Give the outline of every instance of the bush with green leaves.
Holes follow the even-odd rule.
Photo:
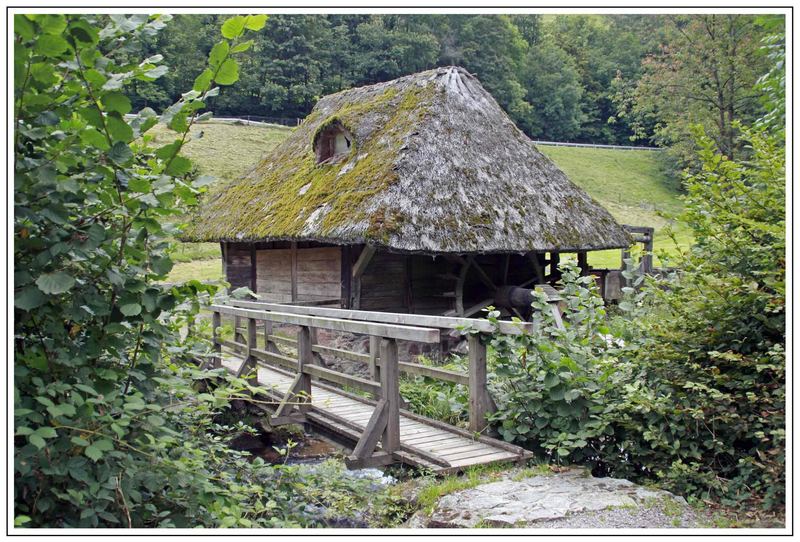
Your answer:
[[[639,307],[630,306],[630,331],[640,337],[641,344],[635,361],[643,377],[626,385],[625,402],[612,413],[620,430],[620,443],[641,466],[673,488],[704,496],[722,497],[727,505],[760,497],[767,508],[782,506],[784,493],[785,437],[785,182],[783,145],[765,132],[742,128],[742,138],[752,154],[747,161],[728,161],[702,132],[697,133],[703,168],[685,180],[688,192],[684,219],[693,230],[696,244],[675,264],[681,270],[653,283],[644,293]]]
[[[681,218],[694,230],[695,246],[670,264],[680,269],[660,278],[625,275],[634,282],[613,315],[608,316],[591,277],[580,277],[574,266],[564,266],[561,284],[566,304],[563,331],[551,320],[544,295],[536,296],[533,332],[517,336],[495,335],[490,343],[496,355],[496,387],[499,410],[490,418],[504,438],[526,446],[555,461],[577,461],[595,467],[595,472],[634,479],[652,479],[679,493],[705,499],[720,499],[726,506],[758,501],[767,509],[781,508],[785,490],[785,183],[783,146],[765,132],[740,128],[751,154],[746,163],[727,160],[706,136],[697,133],[703,169],[686,178],[686,211]]]
[[[159,118],[175,133],[174,141],[154,149],[147,131],[160,119],[147,107],[134,115],[123,89],[133,81],[152,81],[167,71],[158,54],[144,60],[135,58],[139,39],[167,29],[168,16],[97,16],[14,15],[15,124],[14,311],[14,524],[25,527],[259,527],[317,525],[321,522],[306,507],[322,475],[294,466],[272,466],[227,447],[228,436],[241,426],[224,427],[215,421],[233,399],[261,401],[245,381],[228,376],[224,370],[205,371],[196,363],[208,360],[208,345],[197,337],[208,332],[208,321],[197,317],[202,298],[214,296],[216,288],[196,281],[167,286],[162,283],[172,266],[170,242],[209,179],[194,177],[191,162],[179,154],[208,99],[238,79],[236,56],[251,46],[244,34],[263,28],[266,16],[234,16],[223,22],[221,39],[214,45],[191,90]]]
[[[608,404],[616,399],[620,386],[630,378],[631,369],[626,359],[630,347],[613,335],[607,323],[605,308],[592,277],[582,276],[575,265],[567,262],[560,267],[562,274],[560,285],[566,305],[563,313],[564,329],[556,325],[545,294],[537,290],[533,305],[533,332],[517,335],[495,335],[490,344],[494,357],[494,386],[498,411],[489,417],[503,438],[526,446],[555,461],[595,463],[601,459],[595,449],[602,448],[613,432],[605,413]],[[488,314],[489,320],[496,320],[500,315],[495,311]]]

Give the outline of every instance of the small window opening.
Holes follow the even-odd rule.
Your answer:
[[[337,122],[323,130],[318,136],[314,145],[317,163],[334,163],[344,159],[349,155],[353,144],[353,136],[341,124]]]

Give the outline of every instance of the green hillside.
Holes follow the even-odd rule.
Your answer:
[[[673,216],[681,211],[682,203],[674,186],[659,166],[656,151],[623,150],[548,146],[540,146],[539,150],[556,163],[571,179],[605,207],[619,223],[636,226],[648,226],[656,228],[654,247],[655,251],[664,250],[671,252],[675,250],[674,243],[665,234],[658,235],[671,220],[660,215]],[[620,267],[620,250],[589,253],[589,263],[596,267]],[[676,237],[683,247],[690,243],[690,235],[685,229],[675,228]]]
[[[656,250],[674,248],[671,241],[659,233],[669,222],[658,213],[674,214],[680,211],[681,203],[677,193],[659,167],[655,152],[567,147],[541,146],[540,150],[556,163],[576,183],[607,208],[620,223],[656,227]],[[195,126],[192,130],[193,140],[186,145],[185,152],[196,164],[201,173],[215,176],[223,180],[234,179],[245,174],[257,164],[261,158],[290,132],[291,128],[236,125],[210,122]],[[186,243],[179,246],[176,256],[178,262],[170,276],[171,282],[195,278],[207,280],[220,278],[219,246],[215,243]],[[597,267],[620,267],[620,252],[615,250],[590,253],[589,263]],[[157,125],[152,131],[158,144],[168,143],[172,136],[166,128]],[[677,231],[681,244],[688,244],[690,238],[686,231]]]

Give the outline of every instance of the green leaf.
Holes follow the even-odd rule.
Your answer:
[[[238,64],[233,58],[229,58],[221,65],[217,73],[215,80],[219,85],[232,85],[239,79]]]
[[[83,143],[97,148],[106,151],[111,148],[105,135],[95,128],[88,128],[80,132],[80,138]]]
[[[123,94],[119,92],[110,92],[101,97],[101,101],[107,111],[115,111],[123,115],[124,115],[130,112],[132,108],[130,100]]]
[[[245,28],[252,31],[258,31],[264,28],[265,24],[269,17],[265,14],[260,14],[258,15],[251,15],[246,18],[245,24]]]
[[[50,57],[57,57],[69,48],[68,42],[60,36],[44,34],[45,35],[40,35],[36,42],[35,49],[37,53]]]
[[[68,274],[60,271],[52,273],[47,273],[42,275],[36,280],[36,284],[43,293],[52,295],[64,293],[72,288],[75,283],[75,279]]]
[[[54,417],[59,416],[72,416],[77,412],[74,406],[70,404],[59,404],[53,406],[47,407],[47,411]]]
[[[244,30],[246,21],[245,16],[237,16],[230,18],[224,22],[221,29],[222,36],[228,39],[234,39],[240,36]]]
[[[100,439],[93,443],[92,445],[98,449],[102,451],[110,451],[114,449],[113,441],[109,439],[103,438],[105,439]]]
[[[34,286],[29,286],[24,288],[15,294],[14,305],[18,308],[25,311],[29,311],[44,304],[47,300],[47,298],[40,289]]]
[[[142,178],[133,178],[128,181],[128,189],[134,192],[145,193],[149,193],[151,189],[151,184],[149,180]]]
[[[57,433],[54,428],[46,426],[37,429],[34,433],[45,439],[49,438],[53,438],[57,437]]]
[[[173,263],[171,259],[167,257],[159,257],[157,256],[152,258],[150,266],[153,272],[159,275],[165,275],[169,273],[173,267]]]
[[[195,80],[193,86],[193,90],[200,92],[202,92],[206,90],[212,81],[213,77],[213,73],[211,69],[205,69]]]
[[[243,42],[235,46],[231,49],[231,53],[237,53],[242,52],[247,50],[254,44],[254,40],[250,40]]]
[[[560,383],[560,379],[557,375],[550,373],[545,377],[544,381],[544,385],[547,390],[556,386]]]
[[[33,445],[39,449],[45,448],[46,443],[42,437],[35,433],[28,436],[28,441]]]
[[[95,462],[102,458],[103,452],[94,445],[90,445],[84,449],[84,454]]]
[[[130,142],[134,137],[133,130],[129,124],[125,122],[122,118],[118,116],[118,113],[108,114],[106,118],[106,125],[110,135],[113,140],[116,141]]]
[[[23,39],[27,40],[32,39],[35,35],[35,30],[33,25],[27,17],[20,15],[14,15],[14,33],[20,35]]]
[[[225,60],[228,55],[229,51],[229,44],[225,41],[218,42],[220,43],[215,44],[209,54],[209,63],[212,68],[217,68]]]
[[[80,446],[85,447],[90,445],[90,442],[80,437],[75,436],[77,437],[73,437],[69,440],[74,444]]]
[[[137,303],[130,303],[120,306],[120,310],[124,316],[133,316],[141,314],[142,307]]]
[[[108,153],[108,157],[115,163],[119,165],[125,165],[133,159],[133,153],[129,146],[124,141],[116,141]]]
[[[175,176],[179,176],[184,174],[190,171],[192,164],[190,160],[184,157],[180,156],[176,156],[170,163],[165,171],[168,175]]]
[[[66,18],[64,15],[49,14],[38,17],[36,20],[43,34],[60,35],[65,30],[67,25]]]

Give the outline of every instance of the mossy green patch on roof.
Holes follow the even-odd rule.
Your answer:
[[[207,200],[183,236],[188,240],[315,240],[341,244],[368,243],[408,252],[478,252],[609,248],[628,245],[629,237],[607,212],[568,180],[513,124],[476,79],[460,68],[440,68],[375,85],[345,91],[322,98],[307,119],[247,177],[228,184]],[[314,145],[321,132],[339,125],[354,137],[348,154],[334,161],[318,163]]]

